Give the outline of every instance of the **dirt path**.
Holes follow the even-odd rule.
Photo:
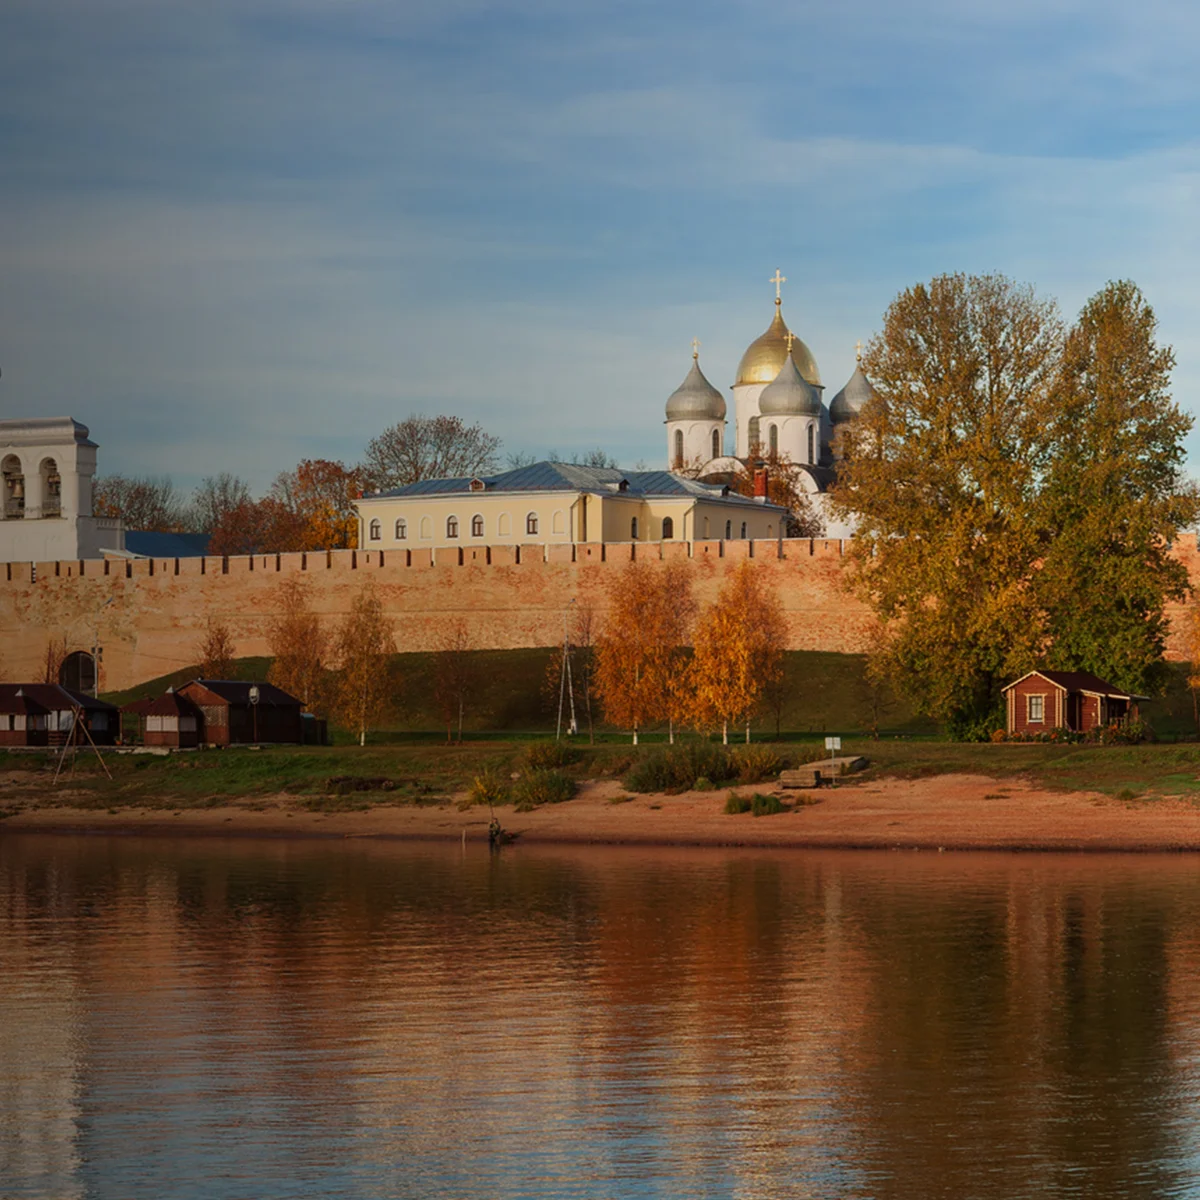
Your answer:
[[[774,816],[728,815],[723,811],[728,790],[621,799],[626,795],[618,782],[586,782],[575,800],[519,814],[509,807],[496,810],[502,825],[526,842],[883,848],[1055,850],[1200,850],[1200,806],[1169,800],[1126,804],[1098,794],[1051,792],[1020,781],[949,775],[917,780],[882,779],[810,793],[788,793],[786,799],[805,797],[811,802]],[[378,806],[359,812],[311,812],[291,797],[281,795],[248,805],[201,809],[84,809],[40,806],[24,796],[21,810],[0,821],[0,834],[37,831],[272,836],[380,837],[478,840],[486,837],[489,814],[485,808]],[[0,803],[13,804],[13,792],[7,789]],[[738,788],[745,795],[768,788]]]

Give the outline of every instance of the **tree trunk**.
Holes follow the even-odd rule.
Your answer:
[[[632,743],[634,746],[638,745],[638,730],[636,725],[633,730]]]
[[[463,725],[464,701],[460,694],[458,710],[458,735],[457,739],[460,745],[462,741]]]
[[[1198,692],[1196,688],[1191,688],[1193,703],[1194,720],[1196,725],[1197,732],[1200,733],[1200,704],[1198,704]]]
[[[723,745],[728,745],[728,721],[724,719],[722,731],[723,735],[722,742]]]
[[[749,744],[751,740],[751,734],[750,723],[748,720],[746,724],[745,735],[745,740],[746,744]]]
[[[673,718],[669,718],[669,744],[672,745],[674,744],[674,737]]]

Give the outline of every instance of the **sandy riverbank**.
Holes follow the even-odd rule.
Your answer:
[[[626,794],[618,782],[586,782],[574,800],[523,814],[505,806],[496,810],[502,825],[525,842],[667,845],[730,845],[919,849],[1200,851],[1200,807],[1178,799],[1126,803],[1098,794],[1047,791],[1021,780],[998,780],[972,775],[946,775],[916,780],[880,779],[809,793],[787,793],[785,799],[805,798],[808,802],[774,816],[728,815],[723,811],[728,790],[618,799]],[[0,833],[71,832],[240,836],[360,837],[460,840],[485,839],[489,814],[481,808],[374,804],[364,811],[313,812],[291,796],[280,795],[245,804],[204,808],[71,808],[68,796],[57,797],[53,807],[26,796],[0,824]],[[738,788],[747,795],[768,788]]]

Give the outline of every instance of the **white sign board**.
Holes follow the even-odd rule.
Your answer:
[[[825,737],[825,748],[829,751],[839,751],[841,748],[841,741],[840,737]]]

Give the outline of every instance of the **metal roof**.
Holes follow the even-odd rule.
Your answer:
[[[1128,700],[1137,699],[1144,700],[1148,698],[1118,688],[1090,673],[1079,671],[1064,671],[1037,669],[1028,673],[1004,687],[1001,691],[1006,692],[1032,676],[1039,676],[1058,687],[1069,692],[1082,692],[1111,698]]]

